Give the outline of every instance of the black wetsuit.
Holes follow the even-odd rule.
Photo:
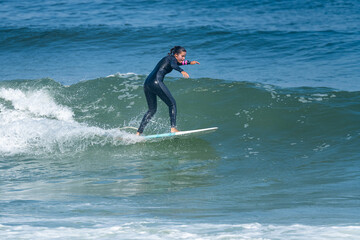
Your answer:
[[[144,83],[144,91],[146,98],[148,106],[148,110],[144,116],[138,130],[139,133],[142,133],[145,127],[150,120],[156,112],[157,108],[157,96],[166,103],[169,108],[169,113],[170,117],[171,127],[176,127],[176,117],[177,111],[176,106],[176,102],[168,89],[163,82],[165,75],[169,73],[174,69],[180,72],[184,70],[178,66],[181,65],[186,65],[190,64],[190,61],[186,60],[181,63],[179,63],[173,55],[168,55],[160,60],[154,69],[149,75],[146,79]]]

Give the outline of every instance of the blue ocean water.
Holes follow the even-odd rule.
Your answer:
[[[45,1],[0,1],[0,239],[360,239],[360,9],[360,1],[313,1],[174,1]],[[202,63],[195,66],[184,66],[191,79],[184,79],[174,70],[164,81],[175,97],[178,107],[178,127],[183,130],[219,126],[218,132],[200,137],[167,141],[142,142],[130,132],[118,128],[126,126],[137,127],[147,107],[141,85],[155,65],[175,44],[187,48],[187,58]],[[169,120],[165,104],[159,102],[159,110],[144,134],[159,133],[169,131]]]

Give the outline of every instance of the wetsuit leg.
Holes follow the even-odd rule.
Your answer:
[[[177,113],[176,102],[175,100],[166,86],[162,81],[158,81],[157,84],[158,85],[156,93],[160,98],[160,99],[166,103],[169,108],[169,113],[171,125],[172,128],[176,127],[176,117]]]
[[[148,123],[152,117],[153,117],[157,110],[157,103],[156,94],[152,92],[148,86],[144,86],[144,91],[148,105],[148,110],[145,114],[139,127],[138,132],[141,133],[143,132],[145,127]]]

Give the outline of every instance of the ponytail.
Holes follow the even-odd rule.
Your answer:
[[[186,52],[186,49],[184,47],[178,46],[176,46],[172,48],[168,54],[168,55],[172,55],[181,53],[182,52]]]

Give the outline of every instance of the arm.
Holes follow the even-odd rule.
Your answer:
[[[178,65],[189,65],[200,64],[200,63],[196,61],[184,60],[183,62],[179,63],[177,62]]]
[[[185,60],[181,63],[178,64],[184,65],[188,65],[201,64],[197,61],[195,61]],[[182,73],[183,77],[188,78],[189,78],[188,72],[187,74],[185,71],[180,72]]]
[[[184,71],[183,69],[178,66],[182,64],[179,64],[175,58],[176,57],[172,57],[170,61],[170,64],[173,69],[180,72],[180,73]]]
[[[174,60],[171,61],[171,67],[176,70],[180,72],[183,76],[183,77],[188,78],[189,78],[189,76],[183,69],[179,67],[177,63],[178,63],[174,57]]]
[[[177,65],[190,65],[190,61],[189,60],[185,60],[181,62],[182,63],[177,62]]]

